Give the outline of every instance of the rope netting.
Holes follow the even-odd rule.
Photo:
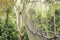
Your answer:
[[[60,7],[59,9],[60,5],[60,2],[53,0],[48,1],[48,0],[47,1],[39,0],[38,1],[34,0],[32,1],[31,1],[27,4],[25,6],[25,17],[23,18],[27,19],[25,21],[27,25],[28,31],[30,31],[30,32],[43,38],[43,40],[56,40],[60,40],[59,36],[60,38],[60,29],[59,24],[60,26],[60,19],[59,21],[60,17]],[[46,39],[44,39],[44,38],[45,38]]]

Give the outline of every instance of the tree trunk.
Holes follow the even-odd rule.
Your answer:
[[[21,33],[19,24],[20,24],[19,18],[19,14],[16,9],[16,7],[14,7],[14,11],[16,16],[16,20],[17,28],[19,33],[18,37],[19,35],[19,40],[21,40]]]

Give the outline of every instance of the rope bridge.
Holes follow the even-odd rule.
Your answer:
[[[36,9],[38,5],[35,4],[39,3],[39,1],[37,1],[37,3],[36,3],[36,1],[33,1],[33,2],[29,2],[32,3],[32,5],[30,5],[31,6],[31,8],[29,8],[29,6],[26,6],[26,4],[25,3],[23,4],[22,16],[24,21],[26,25],[26,27],[25,27],[27,31],[30,40],[60,40],[60,36],[59,36],[60,33],[58,32],[58,33],[56,33],[58,31],[56,30],[57,29],[55,25],[56,23],[55,22],[56,22],[56,17],[57,15],[55,14],[55,9],[53,5],[55,5],[55,1],[53,1],[53,3],[52,2],[50,4],[47,5],[47,3],[44,2],[43,3],[40,1],[41,2],[39,7],[42,7],[40,9],[38,9],[38,12],[36,11],[37,9]],[[35,23],[39,23],[40,26],[39,26],[40,28],[38,28],[36,27],[37,25]],[[36,19],[33,17],[38,16]],[[30,9],[26,9],[26,7]],[[28,3],[27,5],[29,5]],[[49,9],[50,11],[48,11]],[[35,12],[37,12],[36,14]],[[40,18],[38,18],[40,16]],[[57,19],[58,21],[59,19]],[[43,9],[43,8],[45,8]],[[28,10],[26,11],[26,10]],[[50,12],[50,14],[49,13]],[[51,14],[51,13],[53,13]],[[48,7],[49,7],[49,8]],[[42,9],[41,9],[42,8]],[[48,9],[47,9],[48,8]],[[49,15],[49,16],[48,16]],[[58,25],[57,26],[58,26]]]

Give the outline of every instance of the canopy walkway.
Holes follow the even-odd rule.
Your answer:
[[[41,25],[41,27],[45,27],[43,25],[46,25],[46,29],[43,28],[37,29],[34,24],[37,22],[33,20],[32,19],[31,17],[33,15],[33,9],[30,8],[30,9],[28,9],[29,11],[28,12],[25,10],[26,8],[25,7],[26,7],[26,4],[25,3],[23,3],[23,8],[21,12],[22,13],[22,16],[25,23],[27,25],[25,27],[27,31],[27,33],[29,38],[29,40],[60,40],[60,36],[59,36],[59,33],[56,33],[55,19],[57,18],[55,17],[56,15],[55,15],[55,9],[53,5],[55,5],[55,1],[50,0],[52,1],[50,6],[51,7],[51,12],[52,14],[50,14],[51,16],[50,16],[50,19],[48,19],[49,18],[48,16],[46,17],[47,14],[47,10],[46,9],[47,9],[47,6],[49,6],[49,5],[47,5],[43,2],[43,3],[40,3],[40,12],[41,12],[41,18],[40,18],[41,24],[40,25]],[[49,20],[52,20],[53,25],[49,23]],[[36,6],[34,5],[35,3],[32,3],[32,6],[31,7],[34,8],[34,7],[32,7],[32,6],[35,6],[36,7]],[[51,29],[49,30],[49,28],[47,28],[48,24]],[[46,17],[45,19],[43,17],[45,16]],[[36,1],[32,1],[32,2],[36,2]],[[52,35],[49,37],[48,35]],[[45,13],[45,15],[42,14]],[[38,1],[39,2],[42,0]],[[35,23],[32,22],[34,21]],[[32,10],[32,12],[30,10]],[[29,13],[31,13],[29,14]],[[53,30],[51,31],[51,30]],[[28,4],[27,4],[28,5]],[[41,9],[42,8],[42,9]],[[43,8],[44,8],[44,9]],[[31,16],[30,15],[31,15]],[[43,15],[43,16],[42,16]],[[37,20],[37,19],[36,19]],[[50,25],[51,25],[51,26]]]
[[[8,8],[10,8],[10,7],[13,8],[14,7],[14,12],[15,12],[16,20],[15,20],[17,24],[17,28],[19,32],[21,37],[21,32],[20,32],[21,31],[21,27],[22,27],[22,22],[21,22],[22,20],[20,21],[20,17],[22,17],[21,19],[23,19],[24,23],[25,23],[25,27],[29,38],[29,40],[60,40],[60,1],[59,0],[57,1],[57,0],[21,0],[21,5],[22,5],[22,7],[21,10],[19,9],[19,12],[17,12],[18,10],[15,9],[15,6],[14,3],[12,3],[13,1],[11,1],[11,3],[9,3],[10,1],[8,0],[8,1],[6,1],[6,3],[7,5],[2,6],[3,4],[5,4],[5,1],[3,0],[4,3],[2,3],[2,5],[0,5],[0,7],[2,7],[2,8],[0,8],[0,12],[3,12],[3,11],[5,12],[5,11],[8,11]],[[11,4],[13,4],[11,5]],[[6,6],[4,7],[4,6]],[[3,10],[3,9],[5,9]],[[56,5],[57,5],[57,6]],[[10,10],[10,9],[9,9]],[[20,13],[19,13],[20,12]],[[8,13],[7,13],[8,14]],[[5,14],[4,14],[5,15]],[[5,18],[6,19],[6,18]],[[4,19],[3,20],[4,20]],[[21,24],[21,25],[20,25]]]

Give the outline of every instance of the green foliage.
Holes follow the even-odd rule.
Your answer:
[[[31,20],[33,24],[36,28],[40,28],[41,30],[41,14],[40,10],[36,9],[37,10],[31,9],[30,8],[29,15]]]
[[[0,7],[0,11],[4,11],[8,9],[9,8],[13,8],[14,4],[15,6],[16,0],[0,0],[0,5],[1,3]]]
[[[51,3],[51,0],[45,0],[49,3]]]
[[[16,24],[14,24],[10,21],[9,20],[7,24],[5,24],[6,20],[5,22],[0,19],[0,40],[18,40],[18,33],[16,28]]]
[[[26,29],[25,30],[25,26],[24,24],[21,31],[24,35],[20,38],[22,38],[22,40],[29,40]]]
[[[31,0],[25,0],[25,1],[27,5],[30,1]]]
[[[56,4],[56,5],[55,9],[56,7],[55,11],[56,21],[56,30],[58,35],[60,32],[60,4]]]

